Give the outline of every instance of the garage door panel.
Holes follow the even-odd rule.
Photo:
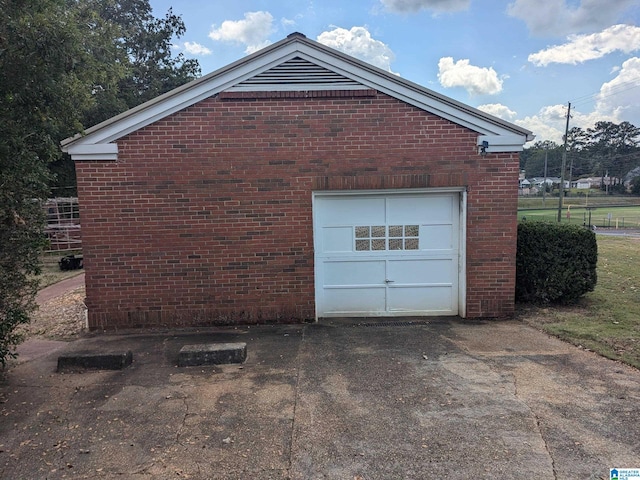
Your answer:
[[[432,286],[427,288],[417,287],[390,287],[388,290],[388,305],[387,307],[390,312],[397,312],[401,311],[414,312],[424,311],[424,305],[427,304],[431,312],[450,312],[453,308],[453,289],[449,286]]]
[[[325,313],[350,313],[355,314],[368,312],[373,313],[384,312],[386,308],[385,287],[380,287],[376,288],[368,287],[366,288],[329,288],[325,289],[323,302],[327,309]]]
[[[353,228],[349,226],[345,227],[323,227],[321,230],[321,243],[320,247],[324,253],[344,253],[353,251]]]
[[[347,225],[375,225],[384,224],[385,218],[385,199],[376,197],[370,198],[363,198],[353,197],[345,201],[344,197],[333,199],[326,198],[320,199],[321,208],[318,214],[318,220],[323,225],[330,225],[334,226]]]
[[[391,223],[395,222],[404,224],[417,222],[422,224],[445,223],[452,223],[453,211],[453,201],[451,195],[441,196],[424,196],[409,196],[405,197],[389,198],[387,205],[387,209],[388,219]]]
[[[385,278],[385,263],[383,259],[382,261],[329,261],[324,263],[324,284],[328,287],[341,285],[346,286],[371,285],[383,285]]]
[[[428,259],[418,260],[411,259],[409,260],[388,261],[387,270],[387,280],[392,281],[395,285],[402,284],[445,284],[452,285],[454,282],[454,276],[453,261],[450,259]]]
[[[454,233],[454,225],[422,225],[420,228],[420,250],[449,250],[456,247],[455,243],[456,239]]]

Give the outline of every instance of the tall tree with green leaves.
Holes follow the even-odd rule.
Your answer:
[[[616,123],[605,121],[600,121],[592,128],[586,129],[589,136],[588,152],[593,159],[594,172],[608,173],[612,177],[621,177],[634,167],[634,163],[638,161],[638,156],[629,155],[637,150],[640,139],[640,129],[627,122]]]
[[[561,167],[562,147],[551,141],[536,141],[533,146],[524,150],[520,156],[520,167],[525,173],[528,178],[535,177],[543,177],[544,173],[545,157],[547,161],[547,176],[559,176]]]
[[[86,53],[81,47],[81,36],[74,13],[69,10],[63,0],[0,0],[0,97],[0,364],[4,365],[19,340],[15,327],[27,322],[35,307],[34,300],[38,285],[39,256],[43,242],[43,210],[40,201],[48,196],[50,177],[48,164],[60,156],[58,140],[81,126],[78,120],[91,103],[91,97],[87,85]]]
[[[20,324],[26,323],[35,307],[34,298],[38,287],[39,257],[43,243],[44,216],[41,201],[49,195],[50,187],[75,183],[72,161],[60,152],[59,141],[83,129],[152,98],[198,76],[200,72],[197,61],[172,56],[170,50],[173,38],[184,34],[184,22],[170,10],[162,19],[153,18],[148,0],[0,0],[0,126],[0,364],[4,365],[19,340],[16,329]]]
[[[90,53],[95,62],[101,64],[103,74],[95,78],[92,87],[93,104],[84,113],[81,120],[84,128],[88,128],[171,90],[198,77],[200,73],[199,63],[194,59],[187,59],[181,54],[173,55],[171,49],[174,39],[182,37],[186,29],[183,20],[170,9],[163,17],[154,17],[148,0],[68,0],[69,8],[76,10],[84,36],[84,48]],[[66,155],[51,166],[57,177],[54,185],[61,194],[74,192],[74,188],[64,191],[64,187],[75,186],[74,163]]]
[[[87,111],[83,119],[84,127],[89,127],[154,98],[200,76],[200,68],[197,60],[187,59],[181,54],[174,56],[171,50],[173,40],[182,36],[186,29],[181,17],[175,15],[171,9],[161,18],[154,17],[148,0],[85,0],[79,3],[80,8],[95,15],[101,20],[101,29],[106,25],[110,27],[111,39],[115,51],[109,52],[112,57],[110,61],[121,69],[120,77],[116,83],[104,83],[97,81],[94,90],[95,104],[93,108]]]

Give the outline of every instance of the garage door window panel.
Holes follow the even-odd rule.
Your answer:
[[[400,225],[382,226],[379,225],[375,226],[358,226],[354,227],[355,246],[355,251],[359,252],[366,251],[386,251],[419,250],[419,235],[420,229],[419,225]]]

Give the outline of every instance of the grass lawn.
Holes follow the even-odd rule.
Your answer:
[[[594,206],[599,207],[609,205],[640,206],[640,196],[620,195],[591,194],[587,196],[574,189],[570,196],[563,198],[563,206],[571,205],[572,207],[583,206]],[[545,200],[540,196],[522,196],[518,197],[518,209],[530,209],[555,208],[557,211],[558,201],[557,193],[556,196],[547,196]]]
[[[61,271],[58,264],[59,260],[64,256],[68,255],[68,252],[61,252],[57,253],[48,253],[42,256],[41,260],[42,262],[42,272],[40,276],[40,289],[58,282],[67,278],[73,277],[85,271],[83,270]]]
[[[561,214],[561,219],[562,223],[569,223],[581,225],[595,225],[599,227],[614,228],[640,228],[640,206],[605,206],[591,207],[587,208],[583,205],[576,205],[569,207],[565,204]],[[518,211],[518,220],[541,221],[557,222],[557,204],[555,208],[537,209],[526,209]]]
[[[596,288],[574,305],[542,308],[524,304],[518,304],[518,316],[521,320],[573,344],[592,350],[606,357],[625,362],[640,369],[640,270],[638,266],[640,259],[640,239],[627,237],[614,237],[599,235],[597,239],[598,245],[598,282]]]
[[[599,227],[624,228],[640,228],[640,197],[627,195],[605,195],[598,193],[586,197],[582,191],[573,190],[571,196],[563,198],[563,207],[561,213],[561,222],[581,225],[586,224],[595,225]],[[523,196],[518,198],[518,219],[535,220],[557,222],[558,197],[549,196],[544,203],[542,197],[536,196]]]

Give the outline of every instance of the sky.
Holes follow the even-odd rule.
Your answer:
[[[186,33],[174,42],[172,53],[199,60],[203,76],[296,32],[444,95],[531,130],[539,141],[562,142],[568,106],[571,101],[570,127],[590,128],[598,121],[629,122],[640,128],[640,2],[635,0],[236,0],[150,0],[155,17],[164,16],[170,8],[185,21]]]

